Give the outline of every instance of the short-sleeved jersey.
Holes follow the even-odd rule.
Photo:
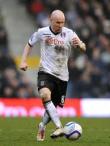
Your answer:
[[[29,41],[29,45],[32,46],[37,42],[41,43],[40,44],[41,50],[41,54],[39,70],[42,71],[43,71],[55,76],[60,79],[64,81],[68,81],[69,76],[68,69],[68,60],[71,50],[72,43],[72,39],[75,37],[78,37],[76,33],[72,31],[72,30],[65,27],[63,27],[61,32],[56,34],[52,31],[50,27],[44,27],[39,29],[30,37]],[[47,39],[49,39],[49,43],[47,43]]]

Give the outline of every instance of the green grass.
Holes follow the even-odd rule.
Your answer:
[[[47,126],[46,135],[46,140],[42,142],[37,142],[36,139],[36,133],[37,133],[36,129],[36,125],[39,123],[40,119],[38,118],[0,118],[0,146],[38,146],[36,145],[43,146],[85,146],[110,146],[110,119],[92,118],[65,118],[61,119],[63,124],[64,124],[70,121],[75,121],[81,124],[83,128],[83,134],[81,138],[79,140],[75,141],[70,141],[65,138],[60,138],[56,140],[52,140],[50,137],[50,135],[54,128],[55,128],[53,124],[52,123]]]

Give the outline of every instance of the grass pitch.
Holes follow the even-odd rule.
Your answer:
[[[46,140],[42,142],[37,142],[36,139],[36,132],[37,134],[36,125],[39,123],[40,119],[41,118],[0,118],[0,146],[43,146],[86,146],[110,146],[110,118],[105,119],[99,118],[62,118],[61,120],[63,124],[65,124],[70,121],[75,121],[81,124],[83,128],[83,133],[82,137],[79,140],[75,141],[70,141],[65,138],[60,138],[56,140],[52,140],[50,137],[51,131],[52,133],[55,127],[51,122],[47,127],[46,132]]]

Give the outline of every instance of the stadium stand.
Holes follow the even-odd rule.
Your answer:
[[[18,68],[17,67],[16,63],[13,56],[12,55],[9,46],[9,41],[8,33],[5,26],[4,22],[5,19],[2,14],[2,11],[0,11],[0,97],[15,98],[13,97],[24,98],[35,97],[36,95],[33,89],[34,89],[33,86],[32,82],[29,80],[27,76],[20,72]]]
[[[85,54],[81,54],[83,53],[76,51],[78,50],[74,50],[73,54],[70,58],[69,64],[70,76],[70,80],[68,85],[68,89],[67,96],[70,97],[104,97],[110,97],[110,63],[110,43],[109,39],[110,35],[110,14],[109,16],[110,8],[110,1],[98,0],[88,1],[82,0],[78,1],[74,0],[64,0],[63,3],[59,0],[25,0],[18,0],[21,2],[25,5],[28,12],[29,13],[34,16],[37,26],[40,27],[44,26],[48,24],[48,15],[52,10],[56,9],[60,9],[64,11],[66,16],[67,21],[66,25],[70,27],[77,32],[84,42],[86,43],[87,47],[87,53]]]
[[[64,11],[65,13],[67,22],[66,25],[76,31],[80,37],[85,42],[87,46],[87,50],[86,54],[83,54],[83,53],[76,50],[73,51],[71,56],[69,62],[70,79],[68,85],[68,89],[67,96],[71,98],[75,97],[92,98],[110,97],[110,43],[109,39],[110,35],[110,14],[109,16],[110,8],[110,1],[98,0],[87,1],[83,0],[78,1],[76,0],[64,0],[62,4],[62,0],[17,0],[18,4],[23,6],[27,9],[26,10],[29,15],[34,21],[37,27],[41,27],[46,25],[49,23],[48,16],[51,11],[55,9],[60,9]],[[21,90],[18,86],[18,91],[20,91],[21,92],[15,96],[25,94],[24,89],[25,91],[26,86],[23,86],[23,90]]]

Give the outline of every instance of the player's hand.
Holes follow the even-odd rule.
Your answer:
[[[26,71],[28,67],[27,63],[25,62],[21,62],[20,67],[21,70]]]
[[[72,43],[74,48],[77,48],[80,44],[80,39],[76,37],[72,39]]]
[[[79,47],[81,51],[85,52],[86,51],[86,47],[85,42],[84,44],[81,40],[79,46]]]
[[[86,47],[85,43],[83,43],[80,39],[76,37],[77,38],[73,38],[72,43],[73,43],[73,47],[76,48],[80,48],[80,50],[85,52],[86,51]]]

